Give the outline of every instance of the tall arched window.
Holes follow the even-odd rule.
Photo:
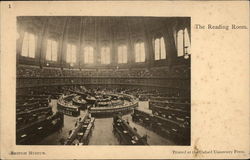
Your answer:
[[[122,45],[118,46],[118,63],[127,63],[127,46],[125,45]]]
[[[66,62],[71,64],[71,65],[75,63],[76,63],[76,45],[70,44],[68,44],[67,47],[67,51]]]
[[[144,42],[137,42],[135,45],[135,62],[145,62],[145,51]]]
[[[164,39],[163,37],[159,38],[156,38],[154,42],[155,59],[155,60],[166,59],[166,51]]]
[[[92,46],[88,46],[84,48],[84,63],[87,64],[92,64],[94,61],[94,50]]]
[[[183,54],[190,54],[190,40],[189,35],[186,27],[184,30],[182,29],[178,31],[177,36],[177,55],[178,57],[183,56],[185,55]]]
[[[27,32],[25,32],[22,45],[22,50],[21,55],[27,57],[33,58],[35,57],[36,39],[35,35]]]
[[[110,48],[106,46],[104,47],[102,47],[101,50],[101,64],[110,64]]]
[[[48,39],[47,42],[47,47],[46,56],[46,60],[52,61],[56,61],[57,59],[58,45],[56,41]]]

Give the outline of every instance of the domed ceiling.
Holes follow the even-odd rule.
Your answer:
[[[64,54],[65,50],[64,46],[68,43],[72,43],[75,44],[81,48],[85,45],[91,45],[95,47],[93,48],[98,48],[103,45],[109,45],[114,48],[119,44],[124,44],[128,46],[132,45],[138,40],[144,41],[146,49],[146,54],[150,54],[153,50],[152,41],[156,36],[161,35],[168,37],[169,48],[173,47],[175,37],[177,29],[185,27],[190,31],[190,18],[184,17],[178,18],[180,17],[103,17],[83,16],[85,17],[77,16],[68,17],[62,16],[21,16],[17,18],[17,30],[20,35],[24,32],[32,32],[42,39],[41,41],[48,39],[54,39],[59,41],[61,45],[61,49],[59,49],[60,54]],[[36,54],[40,54],[44,51],[37,51]],[[40,44],[40,48],[42,49],[44,44]],[[150,59],[150,55],[147,55],[146,59]],[[114,49],[111,52],[115,53],[117,51]]]
[[[62,17],[59,16],[55,17],[18,17],[17,21],[19,28],[17,29],[23,28],[23,27],[31,31],[36,32],[42,31],[45,26],[45,32],[48,37],[59,39],[65,32],[65,36],[67,36],[68,41],[76,42],[81,38],[86,41],[96,41],[94,40],[102,41],[123,40],[131,38],[130,36],[143,37],[146,32],[156,32],[161,30],[161,28],[167,25],[172,26],[177,24],[179,19],[186,19],[184,18],[171,18],[159,17],[155,18],[151,17]]]

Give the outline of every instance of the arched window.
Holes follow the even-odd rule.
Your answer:
[[[166,59],[166,51],[164,39],[163,37],[159,38],[156,38],[154,42],[155,59],[155,60]]]
[[[177,36],[177,55],[178,57],[183,56],[185,55],[183,54],[190,54],[190,40],[189,35],[186,27],[184,30],[182,29],[178,31]]]
[[[145,51],[144,42],[137,42],[135,45],[135,62],[145,62]]]
[[[101,50],[101,64],[110,64],[110,48],[106,46],[104,47],[102,47]]]
[[[70,44],[68,44],[67,47],[67,51],[66,62],[71,64],[72,66],[75,62],[76,64],[76,45]]]
[[[122,45],[118,46],[118,63],[127,63],[127,46],[125,45]]]
[[[58,43],[56,41],[48,39],[47,42],[47,47],[46,56],[46,60],[52,61],[56,61],[57,59],[58,45]]]
[[[22,45],[22,50],[21,55],[27,57],[33,58],[35,57],[36,39],[35,35],[27,32],[25,32]]]
[[[84,48],[84,63],[87,64],[92,64],[94,61],[94,50],[92,46],[88,46]]]

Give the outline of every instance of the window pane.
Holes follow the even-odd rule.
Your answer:
[[[24,56],[34,58],[35,56],[36,38],[34,34],[31,34],[27,32],[25,32],[23,41],[21,55]]]
[[[145,62],[145,50],[144,43],[141,43],[140,48],[141,53],[140,54],[140,62]]]
[[[27,32],[25,32],[23,40],[22,49],[21,55],[24,56],[28,56],[28,50],[29,40],[29,36]]]
[[[179,30],[177,36],[177,47],[178,57],[181,56],[183,56],[184,55],[183,50],[183,46],[184,48],[183,43],[183,30]]]
[[[124,45],[122,45],[118,47],[118,63],[127,63],[127,47]]]
[[[58,46],[56,41],[52,41],[52,59],[53,61],[57,61],[57,54]]]
[[[46,55],[46,60],[51,60],[51,40],[47,40],[47,44]]]
[[[140,61],[139,56],[140,52],[139,54],[139,43],[136,43],[135,48],[135,62],[139,62]]]
[[[122,55],[123,57],[122,52],[122,46],[119,46],[118,49],[118,63],[123,63],[123,58]]]
[[[123,63],[127,63],[127,47],[125,45],[123,48],[123,54],[122,52],[123,58]]]
[[[165,44],[163,36],[161,39],[161,57],[160,55],[161,59],[166,59],[166,55]]]
[[[160,59],[159,50],[160,50],[159,45],[160,47],[159,39],[156,39],[155,42],[155,60],[159,60]]]
[[[135,46],[135,62],[144,62],[145,60],[145,47],[143,42],[138,42],[140,43],[136,43]]]
[[[68,43],[67,48],[66,61],[68,63],[70,63],[71,59],[71,45],[69,44]]]
[[[74,45],[72,45],[71,58],[71,63],[76,63],[76,46]]]
[[[35,56],[35,36],[33,34],[29,34],[29,57],[34,58]]]
[[[94,62],[93,47],[87,46],[89,47],[85,47],[84,50],[84,63],[88,64],[89,63],[93,63]]]
[[[186,51],[189,55],[190,53],[190,40],[189,35],[186,27],[184,34],[185,34],[184,37],[185,35],[184,39],[185,37],[185,43]]]
[[[84,63],[88,63],[88,47],[85,47],[84,50]]]
[[[89,50],[89,63],[93,63],[94,61],[94,52],[93,47],[90,47]]]
[[[105,48],[103,46],[101,49],[101,64],[105,64]]]

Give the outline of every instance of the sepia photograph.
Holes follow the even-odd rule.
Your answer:
[[[158,159],[249,159],[249,92],[249,43],[249,1],[152,1],[148,0],[136,1],[109,1],[95,0],[93,1],[6,1],[0,3],[0,121],[0,159],[32,159],[65,159],[108,160],[112,159],[127,160],[139,159],[143,160]]]
[[[16,145],[73,145],[77,146],[88,145],[149,145],[172,146],[191,146],[191,31],[191,17],[175,17],[121,16],[16,16],[17,29],[16,38],[16,138]]]

